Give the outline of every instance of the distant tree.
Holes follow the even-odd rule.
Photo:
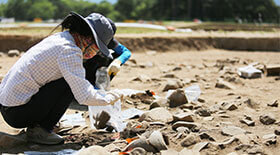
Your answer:
[[[8,0],[8,1],[4,10],[4,15],[7,17],[13,17],[17,20],[25,20],[26,18],[26,10],[28,7],[25,1],[26,0]]]
[[[57,8],[52,3],[47,0],[37,0],[35,1],[31,0],[32,4],[28,10],[27,9],[28,20],[31,20],[35,18],[41,18],[45,20],[45,19],[49,19],[54,17],[55,12]]]

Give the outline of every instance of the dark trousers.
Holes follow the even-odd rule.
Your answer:
[[[48,83],[39,89],[39,92],[32,96],[29,102],[23,105],[14,107],[9,107],[1,106],[1,112],[4,119],[9,125],[15,128],[20,128],[31,127],[37,124],[48,130],[52,130],[55,125],[63,115],[67,109],[74,97],[72,92],[69,86],[65,80],[62,78]]]

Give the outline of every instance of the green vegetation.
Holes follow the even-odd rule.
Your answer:
[[[121,21],[129,19],[132,20],[173,20],[190,21],[196,18],[205,21],[241,22],[256,23],[260,22],[269,23],[279,23],[280,13],[280,7],[277,7],[273,0],[118,0],[116,4],[112,4],[104,0],[100,3],[94,3],[84,0],[8,0],[7,3],[0,5],[0,16],[9,17],[15,17],[16,20],[27,21],[31,21],[35,18],[40,18],[44,20],[51,19],[62,19],[71,11],[75,11],[84,16],[86,16],[92,12],[97,12],[101,13],[115,21]]]

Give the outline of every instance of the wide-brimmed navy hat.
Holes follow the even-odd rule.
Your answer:
[[[107,46],[108,46],[111,41],[115,40],[113,37],[115,33],[116,29],[115,24],[109,19],[102,15],[98,13],[93,13],[84,18],[84,17],[75,12],[72,12],[70,13],[80,18],[87,23],[91,30],[96,43],[100,51],[106,56],[112,59],[113,59],[112,55],[111,55],[109,50]]]

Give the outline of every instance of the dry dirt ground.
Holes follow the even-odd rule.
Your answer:
[[[169,80],[180,80],[183,84],[183,89],[194,84],[198,84],[202,92],[200,96],[200,102],[194,104],[188,103],[185,105],[193,105],[195,109],[187,111],[195,113],[194,118],[194,122],[200,124],[199,131],[191,131],[192,134],[199,135],[199,133],[205,132],[213,138],[217,142],[221,142],[232,137],[221,134],[222,129],[228,126],[234,126],[239,127],[247,131],[244,135],[240,136],[237,141],[230,144],[226,144],[224,149],[209,143],[207,147],[200,151],[203,154],[225,154],[233,152],[240,154],[256,153],[267,154],[279,154],[280,148],[279,142],[280,142],[279,136],[276,137],[276,145],[275,139],[268,142],[263,136],[269,134],[273,134],[275,130],[280,131],[280,118],[279,107],[272,107],[267,105],[276,101],[280,102],[280,83],[279,76],[264,77],[255,79],[248,79],[240,78],[236,73],[236,69],[253,62],[258,62],[266,64],[280,64],[280,53],[265,51],[260,52],[238,51],[229,51],[212,49],[203,51],[183,51],[155,52],[151,51],[139,53],[133,53],[131,60],[136,60],[127,62],[111,83],[112,89],[125,89],[127,88],[139,90],[149,90],[154,91],[156,95],[165,98],[166,94],[163,90]],[[64,148],[70,148],[77,149],[80,147],[67,144],[66,145],[52,146],[51,147],[35,145],[29,145],[28,147],[12,148],[8,152],[16,153],[28,150],[52,151]],[[180,142],[187,136],[177,137],[175,131],[165,130],[168,135],[170,143],[169,147],[179,151],[183,149]],[[0,57],[0,75],[4,75],[15,62],[17,61],[18,57],[11,58],[6,56]],[[223,101],[235,101],[237,109],[233,110],[212,110],[214,105],[218,105]],[[15,134],[19,131],[12,128],[7,125],[0,115],[0,132]],[[266,114],[273,114],[277,121],[269,125],[265,125],[259,121],[260,116]],[[215,86],[219,77],[229,82],[236,88],[232,89],[216,88]],[[244,118],[244,115],[250,116],[255,123],[255,126],[249,126],[239,121]],[[211,112],[211,116],[205,117],[194,112],[199,109],[205,109]],[[184,111],[181,106],[176,108],[168,108],[170,112],[174,113]],[[149,105],[141,104],[137,108],[148,110]],[[196,142],[212,142],[208,139],[200,139]],[[136,77],[140,77],[140,81],[133,81]],[[70,109],[66,112],[70,113],[77,110]],[[123,103],[123,106],[129,107],[128,103]],[[185,148],[192,148],[192,145]]]

